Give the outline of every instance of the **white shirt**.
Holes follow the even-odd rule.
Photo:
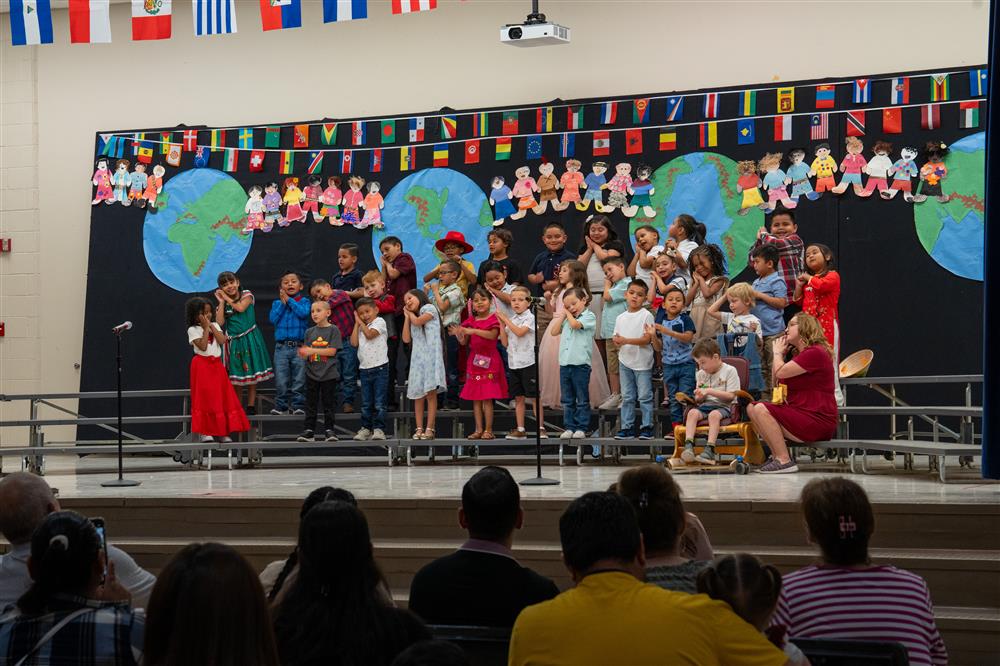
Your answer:
[[[645,325],[654,323],[654,317],[647,309],[641,308],[635,312],[626,311],[616,318],[614,333],[627,338],[639,338],[646,334],[644,330]],[[621,346],[618,353],[620,363],[633,371],[645,371],[653,368],[654,354],[651,344],[641,345],[634,345],[630,344]]]
[[[498,310],[507,317],[511,319],[514,315],[514,312],[511,306],[500,299],[496,297],[492,297],[491,303],[490,312],[495,312]],[[506,283],[500,291],[505,294],[510,295],[516,287],[517,285]]]
[[[377,316],[368,327],[378,331],[379,335],[369,340],[360,329],[358,335],[359,346],[358,350],[359,368],[364,369],[374,368],[388,363],[387,327],[384,320]]]
[[[730,392],[734,392],[740,388],[740,383],[738,373],[734,367],[723,362],[720,368],[717,372],[711,374],[699,369],[696,373],[696,384],[697,388],[707,388]],[[719,399],[713,396],[705,398],[704,403],[708,405],[728,406],[732,404]]]
[[[188,327],[189,344],[191,344],[193,350],[196,355],[210,357],[220,357],[222,352],[221,347],[214,336],[209,336],[209,342],[204,352],[193,343],[202,338],[204,331],[201,325]],[[212,322],[212,327],[221,333],[223,331],[216,322]]]
[[[720,312],[721,320],[727,334],[728,333],[743,333],[754,332],[762,339],[762,326],[759,318],[752,314],[736,315],[729,312]],[[738,342],[739,346],[746,342]]]
[[[649,294],[653,294],[653,289],[652,268],[643,268],[637,260],[635,268],[636,273],[635,277],[642,280],[646,283],[649,290]],[[660,245],[656,245],[647,252],[646,258],[653,259],[664,251],[664,246]],[[646,300],[651,300],[648,296]]]
[[[867,164],[866,171],[870,176],[878,178],[886,178],[889,169],[892,168],[893,164],[892,160],[887,156],[883,155],[875,155]]]
[[[685,262],[687,262],[692,251],[698,247],[699,244],[689,239],[684,240],[679,242],[677,246],[677,251],[681,256]],[[689,280],[691,279],[690,266],[688,266],[683,272]]]
[[[534,366],[535,318],[529,309],[520,314],[513,314],[510,318],[510,322],[520,327],[526,327],[530,329],[522,336],[516,336],[508,326],[507,328],[508,344],[507,348],[508,364],[511,370]]]

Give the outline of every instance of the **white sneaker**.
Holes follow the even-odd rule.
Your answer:
[[[224,443],[231,443],[234,441],[228,436],[224,436],[219,439],[219,442]]]
[[[571,439],[573,436],[573,432],[569,430],[565,430],[560,434],[559,438],[562,439]]]
[[[205,435],[201,435],[200,438],[200,442],[203,443],[211,443],[215,442],[215,440],[213,436]]]
[[[605,410],[614,410],[620,408],[622,401],[622,396],[618,393],[613,393],[609,398],[599,405],[598,409]]]
[[[373,432],[371,436],[371,440],[377,440],[382,441],[387,439],[387,438],[383,430],[376,428]]]
[[[369,441],[372,437],[372,431],[367,428],[362,427],[357,433],[354,438],[357,441]]]
[[[576,430],[578,431],[573,432],[572,437],[574,439],[584,439],[586,438],[586,434],[585,432],[581,430]]]

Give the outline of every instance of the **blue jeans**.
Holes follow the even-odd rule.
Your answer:
[[[589,383],[591,371],[591,365],[568,365],[560,367],[561,400],[564,411],[564,426],[565,430],[588,432],[591,418],[591,411],[589,399]]]
[[[361,424],[363,428],[385,430],[386,396],[389,379],[389,363],[377,367],[365,369],[360,369],[361,389]]]
[[[695,388],[696,364],[692,361],[680,363],[663,363],[664,384],[667,398],[670,403],[671,418],[674,423],[684,422],[684,406],[676,401],[674,393],[683,392],[693,398],[693,392]]]
[[[338,350],[336,357],[339,367],[341,391],[341,397],[340,404],[353,404],[357,385],[358,373],[358,364],[357,349],[347,341],[345,341],[342,349]]]
[[[633,428],[635,419],[635,405],[637,398],[640,405],[641,413],[641,428],[652,428],[653,424],[654,402],[652,387],[652,370],[633,370],[620,363],[619,368],[621,384],[622,401],[621,410],[621,427],[626,430]]]
[[[457,404],[459,399],[459,367],[458,363],[459,347],[458,339],[450,334],[446,334],[445,341],[445,350],[446,356],[445,361],[447,386],[446,399],[447,403]]]
[[[298,355],[298,345],[288,345],[278,342],[275,347],[274,360],[274,371],[276,388],[275,409],[281,411],[303,409],[305,405],[305,363],[303,358]]]

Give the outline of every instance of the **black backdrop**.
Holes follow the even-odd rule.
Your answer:
[[[815,202],[802,201],[796,211],[800,234],[806,242],[824,242],[834,250],[843,282],[840,303],[842,355],[864,347],[875,350],[874,375],[970,373],[982,372],[982,283],[958,277],[937,264],[921,247],[915,231],[912,205],[902,200],[860,199],[849,193],[839,197],[827,194]],[[192,294],[179,293],[157,280],[145,262],[142,237],[143,213],[135,208],[99,205],[92,209],[81,391],[106,390],[114,387],[114,340],[109,328],[127,318],[136,324],[125,340],[126,390],[187,387],[190,349],[186,340],[183,304]],[[337,270],[336,253],[341,242],[357,242],[361,249],[360,269],[373,268],[370,231],[309,223],[257,234],[239,274],[243,285],[257,295],[257,319],[269,344],[273,338],[267,315],[282,270],[295,267],[307,278],[329,278]],[[657,144],[658,129],[645,128],[643,155],[625,155],[624,132],[611,133],[611,157],[591,157],[590,133],[577,135],[575,153],[587,174],[592,160],[644,162],[656,168],[681,154],[702,151],[718,152],[735,160],[760,158],[765,152],[803,146],[812,157],[808,115],[793,117],[793,142],[773,143],[770,117],[756,120],[757,143],[738,146],[734,120],[718,122],[718,147],[699,149],[697,125],[677,126],[677,151],[659,152]],[[903,109],[903,134],[883,135],[878,111],[868,111],[865,156],[877,138],[893,142],[895,160],[902,145],[922,146],[930,138],[950,143],[979,129],[959,130],[957,102],[941,106],[942,130],[922,131],[919,107]],[[541,247],[541,229],[549,220],[559,220],[569,229],[569,248],[577,248],[586,214],[570,209],[506,222],[516,240],[511,254],[526,268]],[[536,178],[538,160],[525,160],[525,139],[514,138],[511,161],[493,162],[493,140],[483,138],[481,164],[463,165],[462,143],[452,144],[449,166],[468,175],[488,193],[491,177],[500,173],[512,184],[516,167],[529,163]],[[409,172],[400,173],[397,147],[406,142],[406,119],[397,122],[398,146],[385,146],[383,171],[368,175],[368,153],[356,150],[353,158],[359,174],[381,181],[383,196]],[[241,150],[240,171],[232,174],[243,186],[279,178],[277,155],[269,153],[264,174],[246,172],[248,157]],[[565,109],[554,109],[555,132],[543,136],[543,153],[562,170],[557,134],[565,127]],[[843,157],[844,116],[831,112],[829,142],[838,161]],[[796,113],[813,111],[813,86],[824,81],[796,82]],[[952,76],[952,100],[968,98],[968,77],[964,68]],[[911,103],[925,103],[929,94],[927,78],[912,78]],[[889,81],[877,80],[870,109],[888,105]],[[685,99],[685,123],[702,119],[700,96]],[[737,95],[723,95],[719,119],[737,117]],[[838,85],[837,109],[859,109],[850,104],[850,85]],[[584,129],[598,131],[610,128],[598,124],[598,106],[589,106]],[[417,170],[432,167],[431,146],[417,147]],[[775,90],[759,91],[757,109],[775,109]],[[631,103],[621,102],[616,127],[632,126]],[[350,149],[349,123],[340,123],[338,145],[322,149]],[[535,126],[534,110],[520,112],[520,132],[529,133]],[[339,153],[327,154],[323,177],[339,173]],[[458,138],[472,138],[471,115],[459,118]],[[628,221],[618,210],[611,216],[620,236],[627,236]],[[664,99],[652,101],[651,124],[662,123]],[[129,413],[164,412],[161,405],[133,405]],[[430,145],[438,135],[437,121],[429,118],[425,134]],[[303,176],[308,157],[299,154],[295,175]],[[291,148],[291,130],[285,126],[282,148]],[[490,118],[492,134],[499,134],[499,113]],[[213,153],[210,167],[220,168],[221,153]],[[192,154],[184,153],[183,169],[191,168]],[[263,146],[263,129],[256,130],[256,146]],[[318,146],[319,127],[313,127],[312,146]],[[181,171],[167,166],[166,180]],[[378,140],[369,128],[369,147]],[[201,131],[199,143],[207,143],[207,132]],[[737,279],[753,279],[748,270]],[[596,104],[600,98],[578,102]]]

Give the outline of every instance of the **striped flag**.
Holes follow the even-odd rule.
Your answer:
[[[584,105],[580,105],[578,106],[571,106],[567,108],[567,129],[572,130],[579,130],[583,129],[584,121]]]
[[[109,7],[109,0],[69,0],[68,13],[70,28],[70,43],[111,43],[111,37]]]
[[[871,102],[871,79],[858,79],[853,82],[853,90],[852,101],[856,104],[866,104]]]
[[[323,0],[324,18],[324,23],[358,20],[367,18],[367,0]]]
[[[436,144],[433,149],[433,161],[432,163],[434,167],[447,167],[449,158],[449,144]]]
[[[153,146],[150,142],[142,141],[137,151],[137,161],[144,164],[151,164],[153,156]]]
[[[181,144],[173,143],[169,144],[165,159],[167,164],[174,167],[179,167],[181,163],[182,149]]]
[[[214,152],[225,148],[226,142],[226,131],[221,129],[215,129],[210,131],[210,150]]]
[[[437,8],[437,0],[392,0],[392,14],[405,14],[432,10]]]
[[[291,174],[294,168],[294,153],[290,150],[285,150],[280,152],[280,159],[279,172],[282,174]]]
[[[815,141],[828,139],[829,129],[828,113],[811,114],[810,121],[810,139]]]
[[[959,118],[959,127],[963,129],[978,128],[980,124],[979,115],[980,101],[961,102],[959,106],[960,111]]]
[[[940,104],[928,104],[921,106],[921,125],[923,130],[932,130],[941,128],[940,113]]]
[[[496,139],[495,152],[495,161],[506,161],[510,159],[511,155],[511,139],[509,138],[501,137]]]
[[[738,145],[746,145],[755,143],[755,120],[753,119],[737,120],[737,133]]]
[[[835,104],[836,85],[826,84],[816,86],[816,96],[815,109],[827,109],[834,108]]]
[[[131,0],[131,17],[132,41],[169,39],[171,35],[171,0],[160,0],[160,2],[147,2],[143,0]]]
[[[425,131],[425,118],[422,117],[409,118],[409,138],[410,142],[420,142],[424,141]]]
[[[592,156],[606,156],[610,154],[610,139],[609,132],[605,131],[593,133],[593,143]]]
[[[553,128],[553,111],[552,107],[541,107],[536,110],[536,132],[551,132]]]
[[[237,33],[236,11],[235,0],[192,0],[194,31],[196,36]]]
[[[699,124],[699,146],[702,148],[717,146],[717,122],[711,122]]]
[[[281,128],[277,126],[269,126],[265,128],[265,148],[280,148]]]
[[[341,150],[340,168],[341,174],[349,174],[353,169],[353,150]]]
[[[306,172],[309,174],[318,174],[322,172],[323,165],[324,151],[314,151],[309,153],[310,157],[310,162]]]
[[[970,96],[985,96],[988,90],[987,81],[987,71],[984,67],[980,69],[973,69],[969,71],[970,85]]]
[[[666,120],[669,122],[675,122],[681,120],[683,116],[683,112],[684,96],[673,96],[666,99]]]
[[[239,130],[238,137],[238,144],[240,149],[245,150],[253,150],[253,128],[247,127]]]
[[[518,111],[505,111],[502,115],[502,134],[506,136],[516,134],[518,133]]]
[[[440,118],[440,131],[442,139],[454,139],[457,135],[457,116],[453,115],[447,115]]]
[[[575,153],[575,134],[571,133],[563,133],[560,138],[560,157],[565,158],[573,157]]]
[[[633,100],[633,124],[647,124],[649,117],[649,99],[645,98]]]
[[[298,148],[307,148],[309,145],[309,124],[300,124],[293,127],[293,147]]]
[[[526,141],[526,159],[542,159],[542,137],[539,135],[530,135]]]
[[[321,125],[321,143],[324,145],[336,145],[337,131],[337,123],[325,123]]]
[[[265,152],[264,150],[252,150],[249,159],[249,171],[255,173],[262,172],[264,168]]]
[[[233,172],[237,171],[238,165],[238,155],[239,151],[237,149],[229,148],[224,150],[223,161],[223,170],[229,172]]]
[[[756,103],[757,91],[753,90],[748,90],[739,92],[739,99],[740,115],[745,117],[756,115]]]
[[[792,138],[792,117],[787,115],[779,115],[774,118],[774,141],[790,141]]]
[[[790,113],[794,112],[795,103],[795,88],[792,87],[777,88],[777,109],[778,113]]]
[[[602,125],[610,125],[615,124],[617,117],[617,102],[606,102],[601,104],[601,114],[600,116]]]
[[[626,154],[640,154],[643,148],[642,139],[642,129],[629,129],[625,131],[626,150]]]
[[[352,130],[351,133],[352,145],[357,146],[361,146],[366,144],[366,123],[362,121],[356,121],[351,123]]]
[[[26,45],[49,44],[53,42],[53,33],[50,0],[10,0],[10,22],[12,42],[14,46]]]
[[[197,149],[198,134],[197,130],[189,129],[191,130],[184,130],[182,136],[183,149],[187,151],[193,151]]]
[[[478,164],[480,160],[480,139],[473,139],[465,141],[464,150],[464,164]]]
[[[141,146],[145,140],[145,133],[136,133],[132,135],[132,139],[131,146],[133,155],[137,155]]]
[[[663,132],[661,131],[659,135],[659,151],[676,150],[676,132]]]
[[[891,79],[890,92],[890,103],[893,105],[901,105],[909,104],[910,81],[909,77],[899,77]]]
[[[882,121],[883,133],[890,134],[898,134],[902,132],[902,108],[892,108],[890,109],[884,109],[882,115]]]
[[[381,172],[383,160],[383,148],[376,148],[370,151],[370,158],[369,173],[376,173]]]
[[[297,28],[301,27],[301,0],[260,0],[260,12],[263,31]]]
[[[160,148],[159,153],[163,155],[168,154],[170,149],[169,147],[173,141],[173,137],[171,132],[160,132]]]
[[[950,100],[950,74],[932,74],[930,77],[930,87],[931,85],[930,100],[933,102],[941,102]]]
[[[486,136],[489,132],[489,114],[485,112],[481,112],[479,113],[473,114],[473,135],[476,137],[481,137]]]
[[[380,128],[381,142],[383,145],[396,143],[396,121],[394,120],[382,120],[380,123]]]
[[[703,110],[704,118],[709,119],[713,119],[717,117],[719,112],[719,93],[707,93],[704,97]]]
[[[406,147],[400,148],[400,171],[408,171],[416,167],[416,151],[415,147],[409,146],[411,147]]]
[[[864,136],[866,127],[865,115],[865,111],[850,111],[845,114],[846,128],[846,136]]]

